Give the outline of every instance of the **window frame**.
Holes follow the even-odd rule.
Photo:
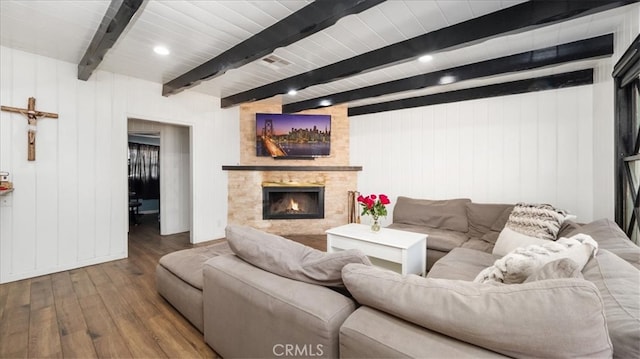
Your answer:
[[[640,131],[638,125],[638,118],[640,114],[640,35],[638,35],[614,67],[613,73],[615,98],[615,126],[614,130],[615,166],[615,219],[618,224],[625,232],[629,238],[634,238],[637,243],[640,229],[640,178],[635,181],[639,183],[634,183],[633,174],[631,167],[631,162],[640,165]],[[628,216],[630,205],[631,200],[631,212]]]

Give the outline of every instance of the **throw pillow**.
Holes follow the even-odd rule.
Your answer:
[[[500,233],[492,251],[492,254],[498,256],[503,256],[517,248],[532,245],[543,245],[549,241],[525,235],[515,231],[507,227],[505,227]]]
[[[369,259],[359,250],[354,249],[330,253],[323,252],[279,236],[267,233],[248,226],[241,226],[231,225],[226,228],[226,237],[233,252],[239,257],[249,263],[266,271],[288,278],[309,283],[327,286],[343,286],[341,275],[342,267],[349,263],[357,263],[371,265]]]
[[[602,300],[594,284],[582,279],[557,279],[510,285],[489,285],[457,280],[426,278],[413,275],[404,276],[372,266],[349,264],[342,269],[345,286],[359,303],[385,312],[433,331],[513,357],[611,357],[613,349],[609,338]]]
[[[557,209],[550,205],[546,204],[533,204],[517,203],[509,217],[506,226],[515,231],[531,237],[550,240],[555,240],[558,232],[567,215],[564,211]]]
[[[591,256],[596,252],[598,245],[591,237],[583,234],[578,234],[570,238],[561,238],[556,241],[544,241],[544,244],[535,244],[524,247],[518,247],[501,258],[495,261],[493,265],[485,269],[478,274],[474,281],[479,283],[498,282],[507,284],[520,283],[524,282],[528,277],[548,263],[563,258],[568,258],[575,262],[581,271]]]
[[[534,244],[544,244],[543,240],[556,240],[560,228],[567,216],[565,212],[546,204],[530,204],[518,203],[514,207],[504,228],[499,235],[492,253],[495,255],[502,256],[516,248]]]

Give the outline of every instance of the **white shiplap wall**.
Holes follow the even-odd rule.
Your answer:
[[[640,9],[633,9],[624,16],[614,35],[614,55],[610,58],[601,60],[595,68],[593,85],[439,105],[350,118],[351,164],[365,166],[359,177],[359,191],[366,193],[386,192],[394,198],[399,195],[438,199],[467,196],[477,202],[507,202],[526,201],[551,203],[572,212],[585,222],[601,218],[614,218],[614,85],[611,76],[612,68],[640,32]],[[392,211],[385,221],[389,223],[392,218]]]
[[[350,117],[351,163],[364,166],[357,185],[362,193],[387,193],[393,200],[398,196],[433,199],[470,198],[476,202],[513,203],[520,201],[550,203],[576,214],[581,221],[590,221],[593,217],[593,139],[592,85],[446,104],[368,115]],[[391,212],[385,221],[390,224],[392,217]]]
[[[189,91],[166,98],[161,96],[161,85],[101,71],[96,71],[88,82],[76,80],[76,65],[0,46],[0,104],[25,108],[28,96],[36,97],[36,109],[59,113],[59,119],[43,119],[38,122],[36,162],[26,161],[26,120],[21,115],[4,112],[0,113],[0,169],[10,172],[16,191],[2,198],[0,210],[0,282],[6,282],[125,257],[127,253],[127,169],[126,164],[127,118],[136,118],[191,127],[193,179],[191,177],[193,222],[192,241],[197,242],[223,237],[226,223],[227,179],[220,166],[238,161],[235,142],[239,137],[237,110],[220,110],[219,99]]]

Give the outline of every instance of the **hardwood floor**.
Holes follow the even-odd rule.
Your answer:
[[[204,341],[201,333],[196,329],[156,292],[155,281],[155,267],[160,257],[167,253],[191,247],[188,233],[160,237],[153,216],[143,216],[140,226],[131,227],[129,235],[129,258],[15,282],[0,285],[0,358],[42,358],[46,357],[87,358],[133,357],[140,358],[213,358],[218,356]],[[326,248],[324,236],[291,236],[292,239],[322,250]],[[196,245],[200,246],[213,243],[213,241]]]

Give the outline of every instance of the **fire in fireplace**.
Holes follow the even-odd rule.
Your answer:
[[[313,219],[324,218],[324,187],[318,186],[296,186],[292,187],[274,186],[263,186],[263,219]]]

